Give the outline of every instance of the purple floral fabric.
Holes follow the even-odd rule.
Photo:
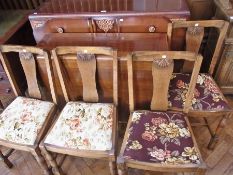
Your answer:
[[[226,101],[225,101],[223,96],[221,93],[219,88],[211,76],[207,74],[199,74],[194,94],[194,98],[192,100],[192,109],[195,110],[230,110],[230,108]],[[187,74],[177,73],[179,74],[174,74],[170,82],[169,93],[169,106],[172,107],[181,108],[184,106],[187,90],[188,92],[188,86],[191,78],[191,74]]]
[[[181,164],[192,163],[196,164],[200,163],[199,156],[194,145],[191,135],[190,131],[184,117],[184,114],[175,112],[163,112],[141,111],[137,111],[133,113],[132,120],[131,125],[130,123],[129,133],[124,153],[124,157],[127,159],[146,162],[168,164]]]

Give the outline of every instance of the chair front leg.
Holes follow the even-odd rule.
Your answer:
[[[111,161],[110,159],[109,163],[110,173],[112,175],[117,175],[117,172],[116,161]]]
[[[215,147],[219,139],[219,136],[223,129],[225,128],[227,119],[229,118],[230,114],[226,114],[228,115],[224,115],[221,120],[220,120],[213,136],[212,136],[210,141],[208,145],[208,149],[213,150]]]
[[[12,168],[13,166],[13,164],[9,161],[7,156],[4,156],[2,152],[1,151],[0,149],[0,159],[1,157],[3,161],[7,166],[8,168]]]
[[[31,151],[32,154],[35,158],[42,169],[43,170],[43,174],[46,175],[52,175],[52,173],[50,172],[45,160],[40,151],[39,148],[35,148],[37,149]]]
[[[126,165],[123,157],[117,157],[117,163],[118,175],[127,175],[128,174]]]
[[[63,175],[62,171],[60,170],[57,164],[56,160],[54,160],[53,156],[46,150],[45,146],[41,146],[40,144],[40,148],[44,155],[45,155],[46,159],[52,168],[52,171],[54,175]]]

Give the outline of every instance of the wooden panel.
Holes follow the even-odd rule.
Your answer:
[[[222,53],[220,62],[219,62],[217,71],[215,75],[215,78],[223,93],[228,94],[233,94],[233,80],[232,76],[233,72],[233,29],[232,21],[233,13],[233,5],[232,1],[226,1],[214,0],[215,4],[217,8],[216,9],[215,18],[218,19],[222,19],[227,21],[230,22],[227,35],[225,39],[225,43],[223,52]]]
[[[185,0],[149,0],[151,1],[143,0],[104,0],[106,1],[100,0],[93,0],[95,1],[87,0],[65,0],[67,1],[59,0],[50,0],[48,3],[44,4],[42,8],[45,9],[41,11],[40,9],[41,13],[45,13],[49,11],[43,11],[46,9],[45,7],[49,6],[52,4],[54,8],[50,9],[49,13],[55,13],[53,12],[62,13],[69,13],[71,8],[75,12],[101,12],[103,13],[111,11],[117,12],[116,11],[122,12],[126,11],[145,12],[171,12],[184,11],[189,14],[188,9],[188,8]]]
[[[34,9],[38,7],[46,0],[38,0],[40,1],[36,0],[0,0],[0,7],[5,10],[14,9]]]
[[[191,19],[194,20],[206,20],[211,19],[212,16],[213,18],[214,12],[214,4],[212,0],[187,0],[191,13]]]

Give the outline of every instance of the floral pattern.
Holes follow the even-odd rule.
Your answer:
[[[64,108],[59,117],[53,128],[46,138],[45,143],[58,146],[60,147],[64,147],[76,149],[95,150],[110,150],[112,147],[112,140],[113,108],[113,104],[93,103],[69,102]]]
[[[207,74],[199,74],[196,86],[194,93],[194,96],[192,100],[192,109],[195,110],[230,110],[229,106],[225,100],[220,90],[215,82],[211,76]],[[180,74],[174,74],[171,80],[169,90],[169,106],[172,107],[181,108],[183,107],[185,102],[189,84],[191,78],[191,74],[184,74],[178,73]]]
[[[199,156],[194,145],[188,126],[184,117],[184,114],[176,112],[163,112],[141,111],[135,111],[132,116],[132,121],[130,125],[128,138],[126,143],[126,147],[124,153],[124,157],[127,159],[132,159],[138,161],[150,162],[166,164],[183,164],[190,163],[199,164],[200,162]]]
[[[46,118],[49,114],[54,106],[54,104],[52,103],[34,99],[22,97],[17,97],[3,112],[0,116],[0,139],[16,143],[28,145],[32,145],[34,144],[37,137],[37,135],[40,131],[44,123]]]

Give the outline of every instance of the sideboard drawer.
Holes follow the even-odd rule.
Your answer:
[[[88,19],[82,18],[84,19],[52,19],[46,22],[46,25],[44,25],[45,29],[44,27],[45,32],[50,33],[87,33],[91,32],[91,25]]]
[[[10,84],[8,80],[4,80],[0,82],[0,95],[12,95],[13,93],[13,91]]]
[[[4,72],[0,72],[0,83],[4,81],[8,81],[8,77],[7,76]]]
[[[170,21],[170,20],[164,17],[146,16],[137,16],[135,17],[128,17],[117,19],[119,20],[119,24],[120,32],[125,33],[153,33],[157,32],[162,33],[166,33],[167,31],[167,26]]]

